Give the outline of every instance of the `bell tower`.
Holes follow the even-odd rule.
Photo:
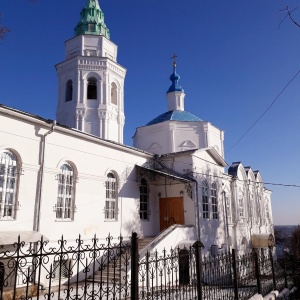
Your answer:
[[[117,46],[110,39],[110,34],[109,30],[104,22],[104,15],[99,5],[98,0],[87,0],[86,6],[82,10],[80,14],[80,19],[75,29],[75,37],[65,42],[66,57],[64,61],[56,65],[56,69],[58,78],[58,99],[56,115],[57,122],[63,125],[106,139],[121,143],[123,143],[123,131],[125,119],[124,112],[124,81],[126,73],[126,69],[117,63]]]

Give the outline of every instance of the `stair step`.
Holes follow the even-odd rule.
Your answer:
[[[130,254],[131,248],[127,248],[121,255],[122,255],[120,259],[120,257],[114,261],[110,261],[102,270],[98,270],[94,272],[94,275],[90,275],[87,281],[100,282],[111,284],[114,280],[116,282],[120,282],[120,278],[122,283],[124,274],[121,273],[126,269],[126,252]],[[138,241],[138,250],[139,252],[147,246],[154,238],[155,237],[146,237],[139,240]],[[130,261],[127,261],[128,265]],[[101,272],[102,274],[102,279],[101,276]]]

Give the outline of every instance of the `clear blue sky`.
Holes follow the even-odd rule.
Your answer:
[[[279,11],[287,5],[292,9],[298,6],[299,1],[259,0],[184,0],[100,0],[100,5],[105,14],[106,23],[111,33],[111,40],[119,46],[118,62],[128,70],[125,85],[125,143],[131,145],[135,128],[141,126],[167,110],[165,94],[170,84],[168,77],[172,71],[171,56],[174,52],[178,55],[177,70],[181,77],[180,83],[186,92],[185,109],[210,122],[225,131],[225,149],[229,149],[271,103],[286,84],[300,68],[300,30],[287,19],[278,27],[285,14]],[[54,65],[64,60],[64,41],[74,36],[73,30],[79,19],[79,13],[87,0],[39,0],[34,5],[28,0],[1,0],[0,10],[3,14],[1,22],[12,30],[0,45],[0,103],[54,120],[57,97],[57,80]],[[300,185],[300,157],[298,152],[300,147],[299,122],[300,74],[260,121],[240,143],[226,153],[225,159],[229,165],[234,161],[242,161],[243,165],[260,171],[265,182],[292,184]],[[273,213],[275,224],[300,224],[300,188],[265,185],[273,191]],[[293,16],[300,21],[300,7]]]

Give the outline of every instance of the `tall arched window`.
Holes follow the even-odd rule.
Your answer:
[[[266,215],[265,219],[267,225],[268,224],[270,223],[270,217],[269,206],[266,198],[265,203],[265,217]]]
[[[225,196],[226,210],[226,216],[229,224],[230,223],[232,222],[231,211],[231,203],[230,199],[226,193],[225,192]]]
[[[239,219],[242,223],[243,222],[245,217],[244,206],[243,194],[240,194],[238,200],[238,207]]]
[[[117,101],[117,87],[115,83],[113,82],[111,85],[111,103],[116,105],[118,104]]]
[[[261,197],[259,196],[257,196],[257,205],[256,209],[257,215],[257,223],[259,224],[261,221]]]
[[[17,178],[18,174],[17,173],[18,170],[17,165],[17,159],[15,155],[9,150],[4,151],[0,152],[0,218],[5,218],[10,219],[15,218],[16,214],[16,200]]]
[[[108,173],[106,183],[106,193],[105,212],[105,219],[110,220],[116,220],[117,218],[117,181],[115,175],[112,173]]]
[[[216,184],[214,181],[211,186],[211,192],[212,208],[212,213],[213,219],[218,219],[218,207],[217,190]]]
[[[143,220],[148,220],[149,211],[148,208],[148,186],[146,181],[144,178],[141,180],[140,191],[140,219]]]
[[[73,219],[74,217],[74,175],[72,166],[66,163],[61,166],[60,171],[58,175],[58,190],[57,203],[55,207],[56,215],[56,219]]]
[[[68,80],[66,84],[66,90],[65,101],[67,102],[72,100],[73,96],[73,84],[72,80]]]
[[[87,99],[97,99],[97,82],[96,78],[92,77],[88,79],[87,84]]]
[[[209,217],[209,208],[208,191],[208,185],[206,180],[205,180],[203,181],[202,182],[202,202],[203,214],[203,218],[208,219]]]

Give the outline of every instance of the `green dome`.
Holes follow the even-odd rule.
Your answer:
[[[80,14],[80,20],[75,28],[75,36],[78,36],[83,34],[98,35],[102,35],[109,39],[110,39],[110,34],[109,30],[104,22],[104,14],[100,8],[98,0],[88,0],[86,5],[82,10]]]

